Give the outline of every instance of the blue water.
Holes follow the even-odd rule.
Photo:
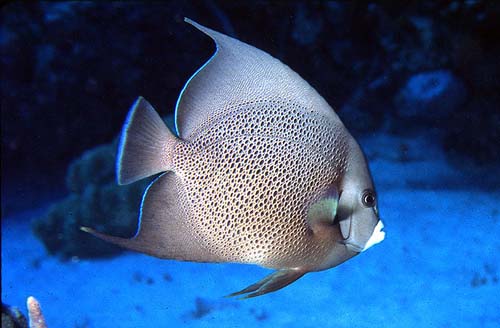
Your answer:
[[[491,42],[500,9],[485,2],[453,2],[448,5],[355,5],[338,2],[311,4],[304,2],[284,3],[232,4],[218,1],[190,2],[170,2],[166,4],[103,4],[63,2],[52,4],[28,5],[16,3],[2,7],[0,43],[2,63],[2,252],[2,302],[26,312],[26,298],[33,295],[40,301],[48,327],[330,327],[500,327],[500,171],[498,137],[500,112],[496,96],[499,48]],[[115,141],[129,106],[139,94],[147,97],[162,115],[172,118],[177,97],[186,80],[213,53],[213,45],[181,20],[185,16],[263,49],[292,67],[325,97],[363,148],[374,178],[386,240],[334,269],[310,273],[284,289],[256,298],[242,301],[223,297],[263,278],[272,271],[251,265],[193,263],[163,260],[132,252],[121,252],[105,257],[64,256],[51,254],[33,231],[33,222],[45,218],[50,208],[71,194],[66,181],[67,168],[86,150]],[[63,215],[65,231],[56,231],[49,237],[55,243],[71,233],[73,216],[83,215],[68,209]],[[88,175],[88,185],[105,178],[106,163]],[[81,251],[90,246],[86,242],[79,245]]]

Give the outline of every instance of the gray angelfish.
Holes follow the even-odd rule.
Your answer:
[[[202,262],[234,262],[260,265],[278,270],[260,281],[230,296],[241,295],[252,297],[275,291],[295,281],[308,272],[324,270],[338,265],[384,239],[383,225],[378,216],[374,186],[362,151],[334,111],[310,85],[286,65],[259,49],[185,19],[189,23],[212,38],[218,48],[210,60],[189,79],[181,93],[176,106],[176,126],[178,138],[172,133],[149,103],[140,97],[130,110],[121,136],[117,164],[118,184],[127,184],[164,171],[145,191],[140,212],[140,228],[132,239],[109,236],[87,228],[83,229],[105,240],[126,248],[162,258]]]

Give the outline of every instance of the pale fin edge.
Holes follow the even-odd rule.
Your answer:
[[[218,32],[211,30],[184,16],[184,22],[188,23],[207,35],[214,41],[215,45],[215,51],[207,61],[193,73],[189,79],[185,83],[177,99],[175,108],[174,119],[175,129],[178,136],[181,136],[181,132],[179,127],[180,113],[180,105],[185,94],[191,82],[200,72],[204,70],[217,55],[219,50],[219,45],[217,41],[211,33],[218,33]]]

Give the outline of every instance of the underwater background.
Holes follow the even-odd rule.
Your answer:
[[[500,4],[495,1],[470,1],[346,2],[340,1],[242,2],[202,1],[130,2],[10,2],[1,6],[0,27],[1,130],[2,303],[24,311],[28,295],[39,299],[49,327],[252,327],[500,327],[500,107]],[[233,264],[204,264],[162,260],[116,248],[78,230],[87,225],[108,233],[131,237],[135,232],[141,196],[149,181],[142,181],[126,186],[116,186],[114,167],[117,138],[129,108],[140,94],[150,101],[172,128],[175,103],[184,83],[214,52],[214,42],[182,21],[186,17],[265,51],[284,62],[311,84],[332,106],[366,153],[376,186],[387,238],[364,254],[330,270],[309,274],[280,291],[245,301],[223,298],[271,272],[256,266]],[[7,312],[2,306],[2,323]]]

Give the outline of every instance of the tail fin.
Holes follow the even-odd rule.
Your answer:
[[[128,184],[149,176],[172,169],[172,156],[174,148],[178,140],[168,128],[155,110],[143,97],[139,97],[130,110],[123,128],[119,144],[116,166],[117,182],[121,185]]]

